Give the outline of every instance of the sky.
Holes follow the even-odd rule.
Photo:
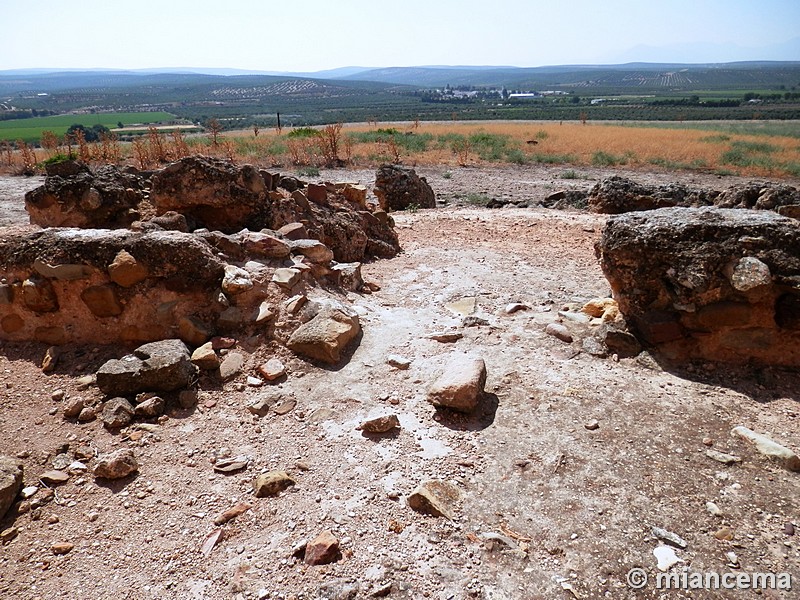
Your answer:
[[[717,62],[767,59],[800,60],[800,0],[401,0],[391,3],[378,0],[136,0],[129,2],[110,0],[33,0],[0,0],[0,70],[23,68],[137,68],[192,67],[308,72],[347,66],[508,65],[524,67],[571,64],[607,64],[640,60],[654,62]]]

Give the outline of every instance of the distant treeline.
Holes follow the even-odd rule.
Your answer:
[[[50,110],[25,109],[21,110],[0,111],[0,121],[46,116],[50,116],[58,114],[56,111]]]

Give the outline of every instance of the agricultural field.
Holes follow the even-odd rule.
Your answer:
[[[81,124],[88,128],[97,125],[102,125],[110,129],[116,129],[121,122],[125,127],[174,122],[176,118],[173,114],[162,112],[124,112],[120,113],[71,114],[0,121],[0,140],[15,141],[20,139],[29,143],[34,143],[39,141],[42,131],[50,130],[57,135],[62,136],[72,124]]]
[[[621,65],[609,67],[554,67],[527,69],[497,68],[486,69],[402,68],[371,70],[338,79],[293,76],[251,75],[227,76],[192,74],[59,73],[12,78],[0,76],[0,119],[18,116],[96,110],[119,115],[155,109],[200,126],[215,117],[224,130],[277,126],[280,113],[282,126],[311,126],[352,122],[524,120],[654,121],[658,122],[800,120],[800,62],[717,65]],[[5,134],[0,127],[0,139],[19,138],[35,143],[37,123],[29,120],[26,131]],[[543,91],[539,97],[511,98],[511,92]]]

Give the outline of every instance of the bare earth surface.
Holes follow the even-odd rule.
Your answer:
[[[116,347],[66,348],[53,375],[40,371],[45,346],[0,343],[0,454],[19,456],[25,464],[25,485],[36,485],[59,450],[133,448],[141,472],[112,485],[100,485],[89,475],[73,475],[43,507],[2,523],[0,529],[16,526],[19,534],[0,548],[0,598],[143,599],[367,598],[374,594],[393,598],[480,599],[629,598],[792,598],[800,585],[798,540],[800,476],[770,462],[730,431],[740,423],[800,450],[799,374],[785,371],[733,369],[703,365],[680,371],[664,369],[646,355],[635,359],[597,359],[580,350],[592,327],[558,315],[561,309],[610,292],[592,249],[606,217],[579,211],[450,208],[394,214],[404,253],[364,267],[365,278],[382,286],[374,295],[349,295],[362,314],[363,339],[341,368],[322,369],[283,353],[289,377],[274,386],[297,405],[285,415],[252,416],[244,406],[265,390],[243,386],[247,374],[273,354],[273,347],[240,341],[239,350],[248,355],[245,372],[227,384],[204,376],[196,410],[171,409],[161,422],[112,434],[98,422],[80,424],[64,420],[51,393],[100,398],[97,388],[78,390],[76,379],[125,351]],[[585,171],[586,180],[560,180],[561,169],[455,169],[447,180],[442,170],[420,169],[441,198],[473,192],[541,198],[550,189],[574,186],[587,189],[607,171]],[[726,573],[787,572],[793,576],[795,591],[656,591],[656,549],[663,544],[650,532],[653,525],[674,532],[687,542],[673,570]],[[489,371],[483,408],[472,418],[437,412],[426,400],[426,390],[453,352],[484,358]],[[461,491],[453,520],[422,515],[408,508],[405,498],[424,479],[448,479]],[[341,541],[342,559],[328,566],[308,566],[292,556],[294,547],[328,529]],[[259,472],[286,469],[298,483],[275,498],[254,498],[250,485]],[[208,557],[200,551],[219,514],[243,501],[253,508],[228,523]],[[389,436],[368,436],[355,429],[366,417],[397,413],[401,428]],[[714,177],[635,173],[634,180],[731,185]],[[474,297],[480,325],[463,327],[463,316],[445,307],[452,301]],[[213,471],[215,459],[246,456],[247,469],[227,476]],[[560,319],[576,340],[570,345],[543,333],[546,325]],[[8,194],[8,180],[2,180],[2,220],[18,205],[21,187]],[[627,572],[641,566],[652,582],[636,592],[626,585]],[[741,457],[743,462],[728,467],[706,456],[709,447]],[[372,181],[372,172],[323,172],[321,178]],[[425,336],[454,327],[464,334],[455,343],[440,343]],[[412,361],[407,371],[387,365],[388,355],[400,355]],[[51,546],[61,542],[75,545],[67,554],[55,555]],[[530,309],[506,314],[511,302],[525,303]],[[709,513],[707,502],[715,502],[720,514]]]

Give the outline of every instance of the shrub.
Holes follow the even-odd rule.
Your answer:
[[[478,132],[469,136],[468,140],[471,146],[482,160],[497,161],[502,159],[506,151],[509,140],[509,136],[482,132]]]
[[[731,149],[740,149],[747,152],[758,153],[765,153],[765,154],[777,152],[781,149],[777,146],[762,142],[756,142],[750,141],[739,140],[732,142]]]
[[[522,165],[527,164],[528,158],[526,154],[520,149],[515,148],[506,151],[506,159],[510,162],[515,164]]]
[[[58,153],[46,159],[41,163],[43,166],[51,164],[54,164],[74,159],[76,157],[72,154],[68,154]]]
[[[530,157],[530,161],[541,164],[566,164],[578,162],[578,158],[574,155],[570,154],[565,154],[561,155],[557,154],[535,154]]]
[[[704,137],[700,139],[701,142],[714,143],[719,143],[728,141],[732,138],[725,134],[715,134],[717,135],[712,135]]]
[[[486,206],[491,199],[488,195],[480,193],[470,193],[465,197],[465,201],[469,204],[480,206]]]
[[[311,166],[305,166],[297,169],[297,174],[301,176],[312,177],[317,177],[320,175],[320,171],[317,167]]]
[[[618,156],[602,151],[596,151],[592,156],[591,163],[596,166],[613,166],[627,164],[628,160],[627,156]]]
[[[287,135],[287,137],[295,139],[298,138],[310,138],[319,136],[320,132],[316,129],[309,127],[302,127],[291,130]]]
[[[578,179],[578,174],[573,170],[569,170],[563,172],[560,177],[563,179]]]
[[[447,171],[442,174],[443,179],[448,179],[448,180],[452,178],[452,173],[448,171]]]

